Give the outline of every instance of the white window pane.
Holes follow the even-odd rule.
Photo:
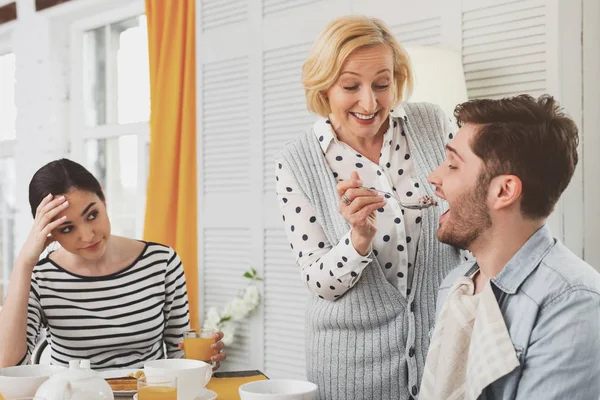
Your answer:
[[[150,93],[148,47],[146,17],[142,15],[86,32],[84,36],[84,77],[83,81],[84,91],[85,123],[89,126],[94,126],[106,124],[121,124],[148,121],[150,113]]]
[[[146,16],[141,16],[110,27],[119,36],[119,45],[117,55],[117,122],[121,124],[148,121],[150,113],[150,90],[149,67]]]
[[[15,55],[9,52],[8,54],[0,55],[0,140],[10,140],[15,139],[16,134],[16,130],[15,126],[16,122],[15,85]]]
[[[136,217],[139,207],[137,194],[138,186],[138,148],[136,135],[126,135],[117,138],[94,140],[88,140],[85,144],[85,165],[99,181],[103,188],[106,197],[108,212],[111,219],[112,230],[113,234],[136,238]]]
[[[16,178],[14,160],[13,158],[0,158],[0,305],[2,304],[8,284],[15,257],[14,252],[14,227],[15,205],[15,182]]]
[[[83,57],[84,61],[83,76],[83,82],[84,94],[83,92],[84,120],[87,126],[91,126],[102,125],[106,123],[106,107],[107,103],[106,94],[106,28],[103,27],[86,32],[83,39]]]

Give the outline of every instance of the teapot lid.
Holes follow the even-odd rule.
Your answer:
[[[69,361],[69,369],[60,372],[53,375],[51,378],[61,379],[65,379],[70,381],[75,380],[87,379],[100,376],[97,373],[90,369],[90,360],[86,359],[81,360],[73,360]]]

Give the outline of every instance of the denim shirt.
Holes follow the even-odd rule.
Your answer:
[[[497,276],[490,280],[520,364],[518,368],[488,386],[478,399],[484,400],[532,400],[543,399],[600,400],[600,274],[552,237],[548,226],[543,226],[531,237],[511,259]],[[479,266],[472,262],[460,266],[448,275],[439,289],[436,318],[452,285],[458,277],[475,272]]]

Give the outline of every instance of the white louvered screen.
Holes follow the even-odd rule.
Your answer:
[[[546,25],[545,6],[539,1],[520,1],[463,11],[463,62],[469,98],[498,98],[525,93],[538,96],[546,90]]]
[[[204,287],[201,293],[203,297],[203,307],[207,310],[211,307],[216,307],[220,310],[248,285],[248,280],[243,277],[244,272],[252,265],[249,255],[251,250],[251,230],[247,228],[206,228],[204,232]],[[257,369],[247,357],[250,352],[250,329],[246,322],[239,323],[233,345],[228,348],[228,361],[222,366],[227,370],[238,370]]]
[[[265,344],[265,373],[272,378],[300,378],[305,379],[305,330],[304,325],[306,299],[309,294],[301,279],[300,269],[294,261],[290,247],[283,229],[266,229],[265,234],[265,260],[264,264],[265,272],[264,318]]]
[[[395,25],[390,28],[399,41],[404,45],[438,46],[441,44],[441,21],[439,17],[433,18]]]
[[[203,65],[202,109],[203,117],[201,124],[202,128],[203,152],[203,184],[205,193],[218,192],[244,191],[249,188],[249,173],[250,155],[248,151],[250,141],[249,122],[249,95],[248,60],[246,56]]]
[[[220,27],[224,25],[238,23],[247,20],[248,16],[248,2],[244,0],[201,0],[201,26],[204,31],[214,28]]]
[[[263,16],[267,17],[269,15],[278,13],[293,9],[312,3],[318,2],[323,0],[263,0]]]
[[[274,156],[284,144],[296,137],[305,131],[316,118],[307,111],[304,93],[301,82],[301,68],[310,48],[310,42],[268,51],[263,54],[263,143],[264,159],[263,172],[265,193],[269,196],[275,196]]]

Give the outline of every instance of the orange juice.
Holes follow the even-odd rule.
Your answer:
[[[138,389],[138,400],[177,400],[177,389],[172,387],[162,386],[146,386]]]
[[[213,353],[211,346],[214,342],[214,338],[197,338],[184,337],[184,353],[186,359],[192,359],[210,362],[212,357]]]
[[[4,396],[3,398],[2,394],[0,394],[0,400],[4,400]]]

